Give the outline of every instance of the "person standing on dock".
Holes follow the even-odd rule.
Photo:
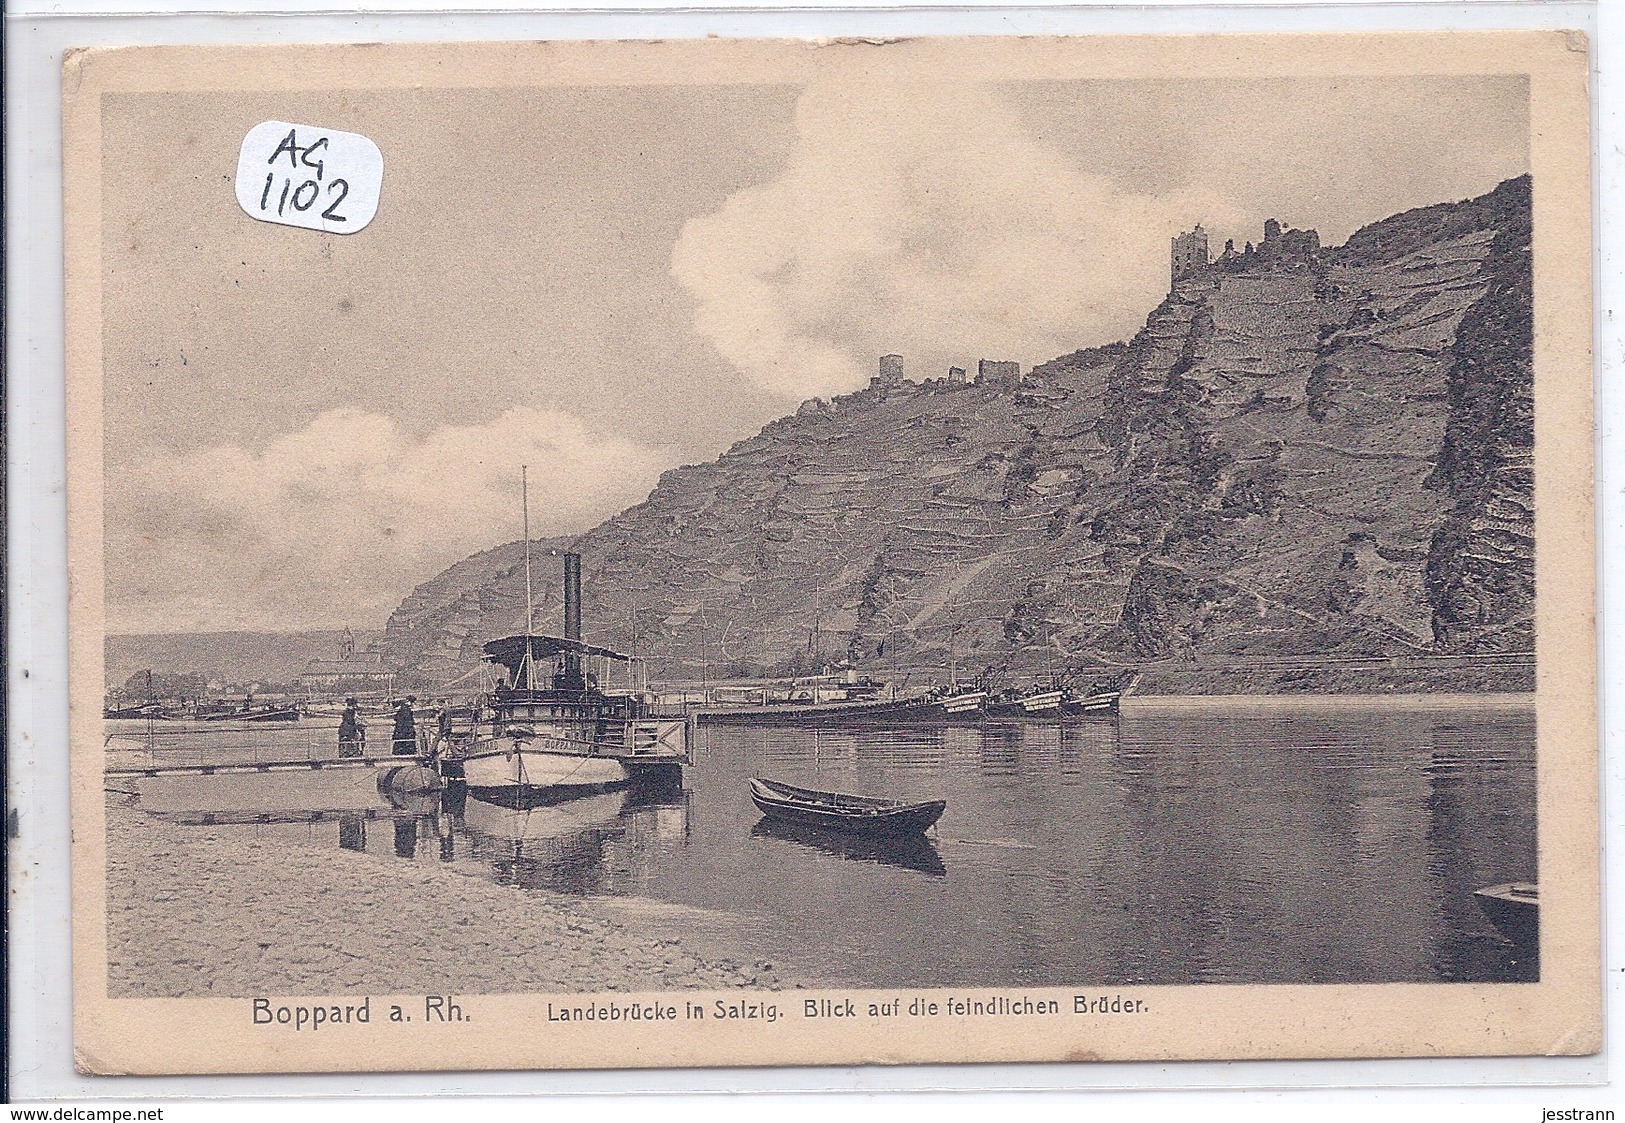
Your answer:
[[[443,779],[460,780],[464,778],[463,761],[464,747],[456,742],[453,736],[453,718],[451,706],[448,700],[440,698],[436,718],[436,732],[430,755],[437,765]]]
[[[405,756],[417,756],[417,741],[413,705],[416,697],[410,696],[400,702],[394,715],[392,755]]]
[[[343,759],[364,756],[365,736],[365,724],[357,713],[357,698],[350,697],[345,700],[345,708],[338,728],[339,746],[339,756]]]
[[[438,757],[442,746],[450,741],[452,726],[452,716],[449,704],[445,698],[436,699],[436,711],[435,715],[436,725],[434,738],[431,748],[431,756]]]

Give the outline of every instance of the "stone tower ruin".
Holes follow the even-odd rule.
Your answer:
[[[1019,362],[981,359],[978,363],[977,382],[1004,386],[1019,386],[1023,380]]]
[[[1199,223],[1192,230],[1175,236],[1171,241],[1170,279],[1171,283],[1194,270],[1209,264],[1208,234]]]

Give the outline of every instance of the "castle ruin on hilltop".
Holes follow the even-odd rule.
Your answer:
[[[1263,240],[1258,243],[1246,242],[1244,250],[1236,251],[1233,240],[1228,240],[1217,259],[1210,258],[1208,236],[1200,222],[1192,230],[1175,235],[1171,240],[1170,265],[1170,284],[1211,265],[1237,269],[1258,265],[1266,267],[1309,261],[1321,248],[1318,232],[1313,229],[1284,229],[1276,219],[1270,218],[1263,225]]]
[[[1008,388],[1019,388],[1025,381],[1020,362],[982,359],[978,362],[973,384],[968,377],[966,367],[950,366],[941,385],[959,387],[971,384]],[[887,391],[919,386],[905,377],[904,357],[898,354],[892,353],[880,356],[878,374],[870,377],[869,389],[873,391]],[[925,386],[937,385],[936,380],[927,379]]]
[[[1199,222],[1193,230],[1176,235],[1171,241],[1170,283],[1174,282],[1198,268],[1207,266],[1210,260],[1207,234]]]
[[[1019,387],[1023,381],[1019,362],[982,359],[978,361],[977,383],[1009,387]]]

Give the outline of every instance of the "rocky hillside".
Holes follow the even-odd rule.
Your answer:
[[[665,676],[798,671],[849,656],[883,673],[940,674],[948,662],[1020,676],[1045,667],[1140,668],[1149,690],[1527,689],[1530,673],[1495,661],[1532,647],[1533,580],[1530,187],[1526,176],[1479,198],[1404,213],[1362,229],[1339,248],[1270,223],[1263,241],[1180,277],[1131,342],[1066,355],[1035,368],[1019,386],[928,381],[810,402],[709,463],[666,472],[648,500],[582,535],[588,638],[640,652]],[[471,668],[485,639],[512,631],[524,612],[518,543],[471,557],[413,592],[388,622],[387,651],[432,682]],[[559,616],[558,541],[537,545],[539,619]]]

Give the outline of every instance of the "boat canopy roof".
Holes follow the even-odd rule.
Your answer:
[[[622,661],[631,661],[632,656],[614,650],[560,637],[541,635],[516,635],[492,640],[483,645],[485,658],[503,666],[515,675],[519,673],[527,650],[532,661],[549,659],[570,652],[583,655]]]

